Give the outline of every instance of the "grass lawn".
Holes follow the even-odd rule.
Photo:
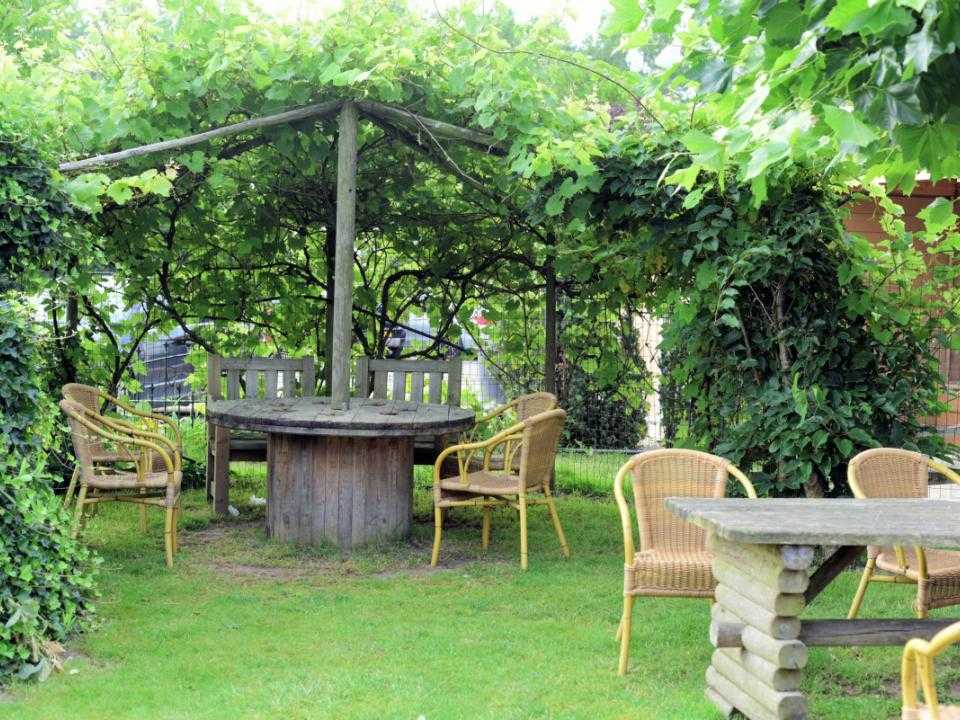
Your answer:
[[[146,538],[138,531],[134,507],[107,507],[90,522],[86,536],[102,554],[100,627],[69,644],[79,656],[45,684],[8,687],[0,704],[0,718],[14,720],[89,719],[337,718],[473,719],[544,718],[718,718],[703,696],[703,676],[711,651],[707,640],[708,604],[692,600],[639,600],[629,676],[616,676],[617,647],[613,639],[620,611],[621,568],[619,523],[613,502],[566,494],[559,508],[574,554],[564,562],[543,507],[532,511],[529,572],[519,570],[517,524],[512,510],[495,514],[492,549],[481,556],[479,513],[453,512],[438,571],[428,569],[431,535],[429,496],[420,478],[412,541],[365,550],[344,561],[335,550],[305,550],[268,542],[261,527],[262,510],[244,511],[239,520],[213,521],[200,493],[186,496],[182,551],[172,572],[163,567],[160,513],[154,513]],[[898,648],[856,650],[814,649],[806,676],[814,718],[891,718],[898,715]],[[866,615],[909,616],[910,589],[876,586],[867,597]],[[813,606],[811,615],[843,616],[857,578],[849,573],[836,582]],[[233,497],[240,505],[252,491],[263,494],[260,471],[241,476]],[[947,692],[960,683],[957,653],[943,657],[939,671]]]

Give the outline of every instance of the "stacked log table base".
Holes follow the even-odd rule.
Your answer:
[[[801,623],[799,617],[805,606],[804,594],[809,583],[808,570],[814,558],[813,548],[805,547],[734,544],[713,537],[714,574],[717,581],[716,602],[712,609],[711,639],[716,647],[707,674],[707,696],[728,717],[736,710],[754,720],[793,720],[807,717],[807,700],[800,690],[801,670],[807,662],[807,647],[800,641]],[[740,636],[734,639],[724,636],[731,632]],[[740,647],[721,647],[736,643]]]

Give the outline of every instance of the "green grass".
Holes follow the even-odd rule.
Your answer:
[[[139,534],[133,507],[104,508],[90,523],[86,535],[103,555],[99,627],[68,645],[81,656],[43,685],[14,685],[0,704],[0,718],[14,720],[87,719],[382,718],[491,718],[634,718],[718,718],[703,696],[703,673],[709,659],[707,603],[693,600],[640,600],[637,605],[630,675],[616,676],[617,647],[613,639],[619,615],[622,566],[619,520],[611,501],[563,495],[559,509],[575,554],[568,562],[562,559],[543,507],[532,512],[530,571],[519,570],[517,527],[512,510],[495,514],[493,545],[484,557],[479,548],[479,516],[466,511],[452,513],[439,571],[427,568],[431,535],[429,497],[420,479],[412,540],[364,550],[344,560],[335,549],[305,549],[269,542],[261,529],[260,510],[244,510],[240,520],[215,522],[198,492],[186,497],[182,552],[172,572],[163,567],[160,516],[153,515],[148,536]],[[806,676],[814,717],[836,719],[883,718],[897,715],[898,648],[855,650],[814,649]],[[874,587],[867,599],[866,612],[872,616],[909,614],[909,589]],[[850,573],[836,582],[812,609],[812,615],[842,616],[857,579]],[[240,468],[233,497],[241,507],[251,491],[262,496],[262,469]],[[939,670],[947,688],[960,681],[960,663],[947,655]]]

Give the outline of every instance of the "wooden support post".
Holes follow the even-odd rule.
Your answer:
[[[716,647],[707,676],[707,696],[726,716],[736,709],[753,720],[800,720],[807,717],[807,700],[800,690],[800,671],[807,659],[806,647],[798,638],[801,628],[799,614],[803,611],[807,569],[813,560],[813,550],[808,547],[751,545],[720,540],[713,537],[714,575],[717,580],[716,603],[713,609],[710,636]]]
[[[335,277],[333,316],[333,341],[331,387],[330,391],[332,408],[345,409],[349,403],[350,365],[353,330],[352,323],[352,296],[356,206],[357,141],[358,120],[357,109],[353,101],[345,101],[341,109],[339,118]]]

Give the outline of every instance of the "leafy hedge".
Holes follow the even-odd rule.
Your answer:
[[[38,267],[42,257],[56,245],[60,220],[67,210],[37,154],[19,140],[3,135],[0,127],[0,274],[0,681],[14,674],[21,678],[46,676],[51,668],[48,641],[58,641],[83,627],[92,611],[94,555],[69,536],[69,521],[51,487],[51,478],[45,467],[45,449],[50,446],[56,409],[42,391],[39,376],[40,361],[29,307],[10,287],[23,287],[22,274]]]

